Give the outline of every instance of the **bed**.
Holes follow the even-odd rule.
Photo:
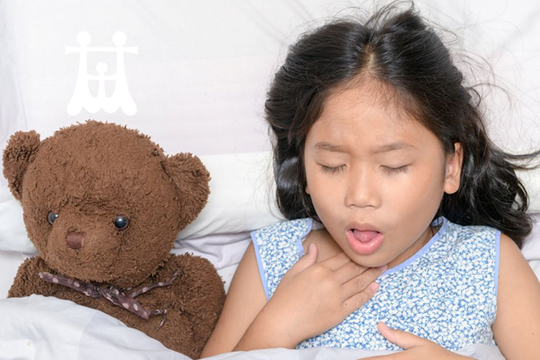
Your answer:
[[[173,253],[189,252],[208,258],[215,266],[228,287],[237,265],[250,240],[250,231],[283,220],[275,204],[270,145],[263,115],[265,92],[289,45],[303,32],[338,14],[359,13],[377,3],[340,0],[277,0],[272,2],[203,0],[199,2],[103,0],[72,2],[18,0],[0,2],[0,78],[3,84],[0,99],[0,141],[3,149],[9,136],[17,130],[36,130],[44,139],[59,128],[89,119],[113,122],[137,129],[148,135],[169,153],[192,152],[200,157],[212,175],[210,201],[197,219],[178,235]],[[525,152],[540,147],[540,22],[540,5],[534,0],[457,2],[435,1],[416,1],[425,16],[465,39],[459,43],[450,33],[441,33],[453,46],[458,62],[465,72],[475,74],[474,82],[489,81],[506,89],[484,88],[489,97],[486,102],[488,129],[497,144],[507,150]],[[36,252],[26,235],[20,206],[9,193],[6,180],[0,178],[0,359],[95,359],[121,358],[140,359],[188,359],[184,355],[172,352],[156,341],[102,313],[61,300],[34,296],[22,299],[6,299],[7,292],[22,261]],[[367,352],[330,349],[293,350],[274,349],[251,352],[222,354],[214,359],[329,359],[333,358],[352,359],[373,355]],[[540,279],[540,224],[536,224],[522,251]],[[531,197],[531,214],[540,212],[540,170],[520,174]],[[502,358],[497,349],[475,346],[461,350],[463,354],[486,359]],[[459,60],[467,56],[487,61],[492,67],[491,71],[477,71]],[[55,322],[55,332],[42,331]]]

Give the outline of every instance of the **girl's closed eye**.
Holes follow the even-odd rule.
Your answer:
[[[321,171],[325,173],[336,174],[343,171],[345,169],[345,165],[335,166],[329,166],[321,164],[320,163],[321,169]]]
[[[381,166],[381,167],[385,173],[392,175],[401,173],[405,173],[408,171],[409,167],[409,165],[404,165],[399,167]]]

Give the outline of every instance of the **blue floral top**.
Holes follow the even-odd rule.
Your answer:
[[[442,225],[436,235],[416,254],[401,264],[385,272],[377,281],[380,287],[377,293],[361,308],[350,315],[338,325],[321,334],[300,343],[297,348],[320,347],[358,348],[372,350],[400,350],[398,346],[387,341],[377,330],[377,322],[382,321],[391,327],[403,330],[433,341],[450,350],[458,350],[469,344],[495,344],[491,328],[496,316],[497,289],[500,231],[484,226],[460,226],[440,217],[433,225]],[[261,277],[267,298],[271,297],[285,273],[304,255],[302,243],[312,229],[313,219],[300,219],[276,224],[253,232],[252,237]]]

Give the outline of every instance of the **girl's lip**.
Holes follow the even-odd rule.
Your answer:
[[[347,230],[347,240],[350,247],[355,253],[362,255],[370,255],[374,253],[379,249],[382,244],[384,239],[384,235],[380,232],[375,230],[361,230],[357,228],[354,228]],[[359,232],[365,231],[367,232],[376,233],[376,235],[368,241],[362,241],[357,238],[354,233],[355,230]]]
[[[356,230],[363,231],[370,231],[381,232],[379,229],[372,225],[368,223],[351,223],[347,228],[348,231]]]

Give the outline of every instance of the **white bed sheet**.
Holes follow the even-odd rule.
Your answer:
[[[77,305],[72,302],[38,295],[22,298],[0,300],[0,350],[0,358],[6,360],[109,360],[125,359],[136,360],[189,360],[189,358],[166,348],[159,342],[134,329],[129,328],[116,319],[98,311]],[[251,360],[255,359],[278,360],[299,360],[303,359],[330,360],[338,359],[349,360],[392,353],[387,351],[373,351],[342,349],[314,348],[301,350],[274,349],[228,353],[208,358],[214,360]],[[505,360],[496,346],[477,345],[464,347],[457,353],[478,359],[491,360]]]

